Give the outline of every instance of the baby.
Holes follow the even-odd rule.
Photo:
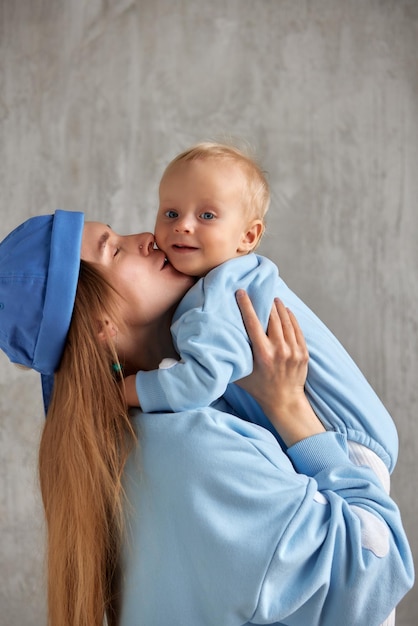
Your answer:
[[[326,428],[345,433],[352,443],[367,447],[378,455],[391,472],[397,459],[397,433],[391,418],[365,378],[337,339],[305,304],[291,291],[280,277],[277,267],[268,259],[254,253],[264,230],[264,219],[271,199],[268,184],[260,167],[243,152],[231,146],[213,143],[201,143],[180,154],[167,167],[162,177],[159,190],[160,203],[155,226],[156,243],[165,253],[169,262],[179,271],[199,279],[180,302],[173,318],[172,331],[175,347],[181,359],[176,363],[163,361],[158,370],[138,373],[125,379],[127,405],[141,407],[144,412],[179,411],[210,405],[223,396],[237,415],[270,429],[282,445],[280,439],[255,401],[233,382],[252,372],[252,351],[234,295],[240,287],[248,292],[260,320],[266,329],[274,296],[279,297],[294,313],[303,331],[310,355],[306,392],[312,406]]]

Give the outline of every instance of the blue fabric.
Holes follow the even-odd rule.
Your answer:
[[[378,626],[413,584],[413,568],[411,555],[397,508],[370,469],[352,465],[347,456],[345,435],[331,432],[309,438],[289,449],[290,460],[270,433],[258,426],[210,407],[176,414],[134,414],[133,422],[141,441],[129,459],[123,478],[129,504],[126,509],[128,536],[124,545],[121,626],[158,626],[176,624],[184,626],[241,626],[247,624],[281,624],[291,626]],[[381,525],[379,536],[385,535],[384,551],[379,557],[373,550],[373,533],[368,533],[368,519]]]
[[[52,384],[52,376],[59,365],[71,319],[79,274],[81,241],[84,223],[84,213],[57,210],[54,215],[44,215],[31,218],[12,231],[0,244],[0,347],[12,362],[34,369],[44,375],[43,386],[45,407],[48,405]]]
[[[137,390],[142,409],[147,412],[160,411],[178,411],[207,406],[224,394],[234,412],[242,417],[274,431],[258,405],[241,389],[231,383],[252,372],[252,354],[248,339],[235,298],[237,288],[247,289],[262,324],[266,329],[274,295],[278,296],[294,313],[304,334],[310,356],[306,388],[307,395],[314,409],[326,428],[343,433],[350,439],[367,446],[379,455],[391,472],[396,464],[398,449],[398,436],[391,417],[359,369],[338,340],[310,309],[292,292],[278,274],[278,268],[265,257],[251,254],[227,262],[211,271],[188,292],[179,305],[173,319],[172,332],[175,344],[182,361],[170,369],[138,373],[136,379]]]

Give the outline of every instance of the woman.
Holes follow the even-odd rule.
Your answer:
[[[273,310],[267,338],[260,329],[246,297],[240,294],[243,315],[255,348],[255,372],[243,384],[259,402],[288,448],[286,455],[269,432],[229,414],[226,401],[206,409],[173,414],[127,414],[119,381],[121,375],[158,366],[163,358],[176,357],[169,330],[173,309],[190,285],[190,279],[173,270],[147,233],[122,238],[102,223],[84,223],[83,214],[59,211],[52,216],[42,216],[25,222],[0,244],[0,345],[12,361],[35,369],[43,375],[44,400],[48,410],[40,451],[40,478],[48,528],[49,621],[55,626],[89,626],[102,623],[105,611],[110,622],[128,626],[139,624],[232,625],[251,623],[307,625],[380,625],[412,584],[414,567],[397,508],[371,469],[350,463],[344,434],[324,431],[303,394],[307,359],[306,349],[295,319],[279,302]],[[364,451],[367,462],[374,460]]]

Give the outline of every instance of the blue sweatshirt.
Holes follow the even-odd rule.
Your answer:
[[[391,472],[397,460],[398,440],[396,429],[389,414],[357,366],[337,339],[310,309],[291,291],[279,276],[277,267],[266,258],[253,253],[226,262],[210,272],[190,289],[180,303],[173,318],[172,333],[175,347],[182,360],[172,368],[137,373],[136,380],[137,392],[143,412],[178,411],[208,406],[224,394],[235,414],[271,430],[284,448],[283,444],[258,405],[245,391],[231,383],[249,374],[253,364],[251,348],[235,298],[236,289],[242,288],[248,292],[261,322],[266,329],[273,299],[276,295],[293,311],[304,334],[310,356],[306,388],[308,399],[326,428],[345,434],[348,439],[364,445],[377,453]]]
[[[240,626],[248,624],[268,624],[294,626],[378,626],[413,584],[413,563],[398,510],[371,469],[357,466],[349,461],[345,434],[329,432],[305,439],[284,452],[267,430],[236,417],[209,407],[175,414],[134,414],[133,423],[139,434],[140,444],[130,457],[125,470],[124,483],[129,503],[126,510],[128,534],[123,552],[122,571],[122,612],[120,626]],[[366,457],[375,455],[365,447]]]

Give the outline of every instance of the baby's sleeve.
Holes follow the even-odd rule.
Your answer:
[[[229,383],[248,375],[252,370],[252,354],[250,344],[242,323],[237,323],[236,316],[227,315],[221,320],[215,320],[213,314],[199,309],[193,309],[183,315],[176,323],[176,343],[181,359],[171,366],[149,371],[139,371],[136,376],[136,388],[141,407],[144,412],[171,411],[175,412],[208,406],[223,395]],[[233,300],[231,306],[238,307]]]

